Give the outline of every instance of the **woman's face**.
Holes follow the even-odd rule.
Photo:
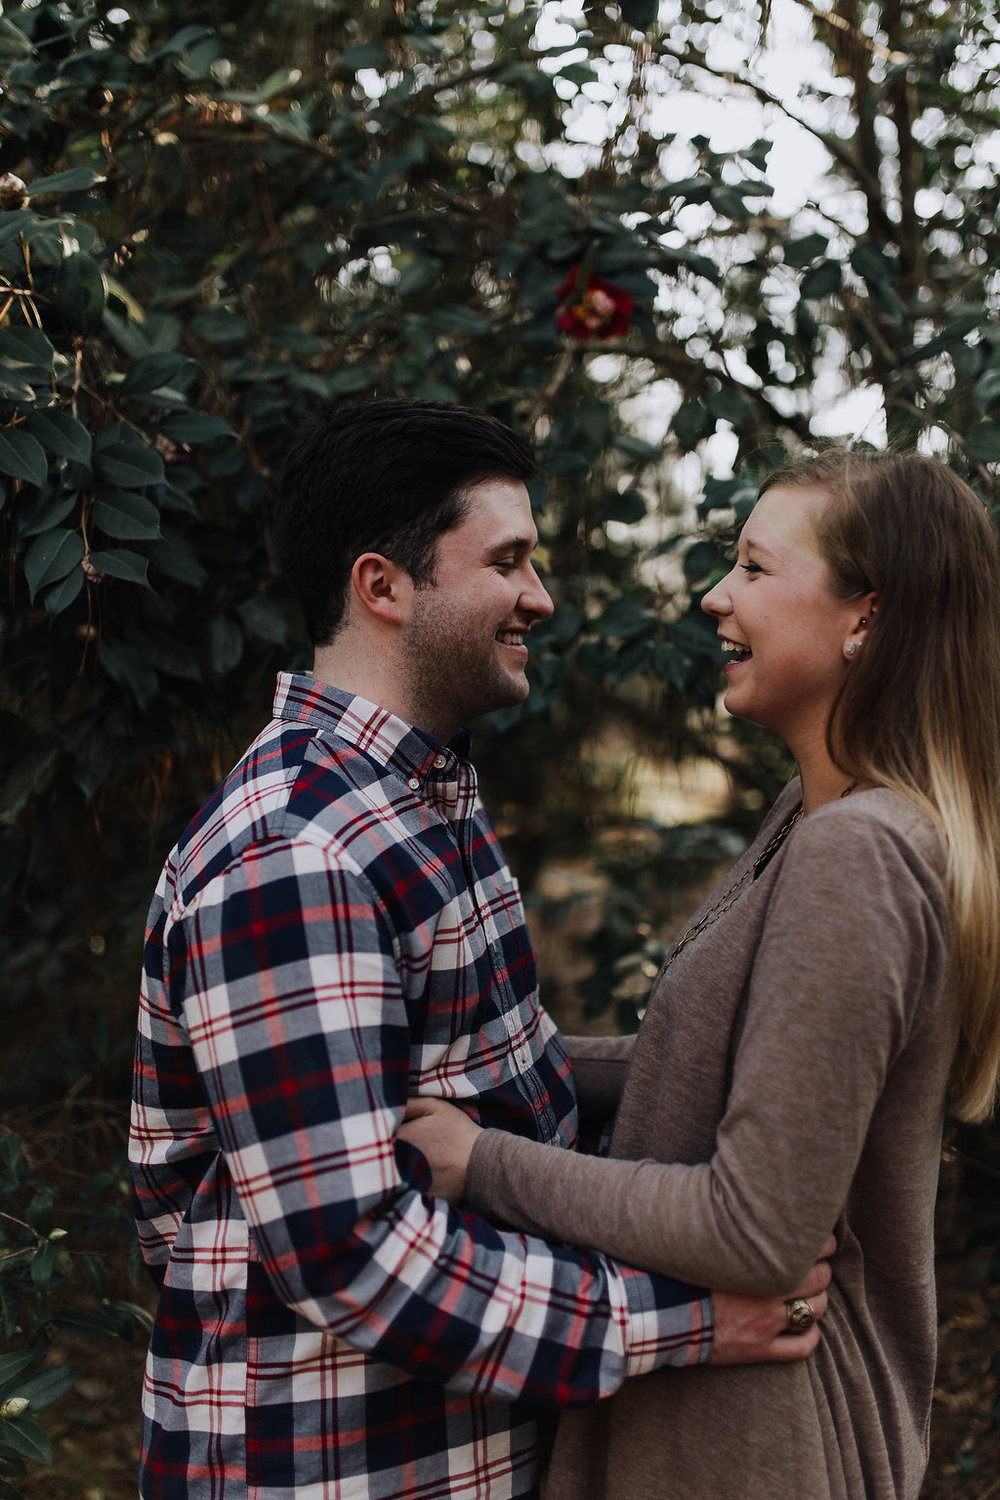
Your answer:
[[[865,601],[845,601],[834,592],[830,570],[817,550],[816,523],[828,501],[823,490],[775,487],[762,495],[743,528],[735,567],[705,595],[701,607],[718,621],[718,633],[727,651],[725,705],[728,711],[778,732],[795,755],[810,742],[823,742],[833,703],[850,665],[843,646],[851,637],[860,642],[859,621],[865,613]]]

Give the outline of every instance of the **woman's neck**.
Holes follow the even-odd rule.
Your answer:
[[[833,762],[824,745],[809,747],[796,757],[802,785],[802,808],[804,817],[827,803],[843,797],[858,788],[858,783]]]

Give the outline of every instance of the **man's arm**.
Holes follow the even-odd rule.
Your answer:
[[[420,1154],[395,1139],[408,1101],[410,1030],[390,929],[360,872],[332,868],[324,848],[276,839],[251,848],[201,892],[168,933],[167,995],[150,996],[148,1046],[161,1051],[158,1067],[170,1069],[168,1046],[185,1036],[197,1073],[217,1139],[267,1274],[278,1296],[302,1316],[371,1356],[465,1392],[558,1405],[588,1402],[617,1388],[626,1377],[663,1365],[700,1362],[708,1356],[712,1335],[710,1300],[687,1285],[619,1266],[602,1256],[569,1251],[517,1233],[501,1233],[483,1220],[429,1197],[430,1178]]]

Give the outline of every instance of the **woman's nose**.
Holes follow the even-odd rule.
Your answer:
[[[716,617],[726,614],[731,607],[727,586],[728,575],[714,585],[702,598],[700,607],[705,613]]]

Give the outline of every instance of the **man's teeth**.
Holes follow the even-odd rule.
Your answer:
[[[505,631],[497,631],[496,638],[500,643],[510,645],[523,645],[523,632]]]

